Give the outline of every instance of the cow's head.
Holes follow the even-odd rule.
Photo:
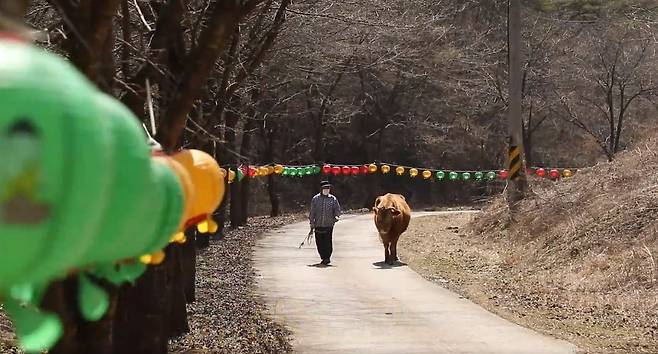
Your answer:
[[[388,232],[392,225],[395,218],[401,214],[401,211],[394,205],[387,200],[380,197],[376,199],[373,210],[377,217],[377,226],[380,232]]]

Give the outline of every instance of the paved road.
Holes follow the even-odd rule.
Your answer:
[[[295,352],[312,354],[339,353],[355,354],[380,353],[422,354],[428,353],[572,353],[576,350],[571,344],[546,337],[502,319],[454,293],[425,280],[406,266],[388,267],[382,265],[383,253],[371,215],[363,216],[345,216],[336,226],[334,234],[334,254],[331,267],[322,268],[314,266],[319,260],[314,244],[297,248],[308,231],[307,223],[296,224],[270,233],[258,243],[255,253],[255,264],[259,277],[259,291],[267,302],[273,317],[293,330]]]

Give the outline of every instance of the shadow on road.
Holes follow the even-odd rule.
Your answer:
[[[310,267],[323,268],[333,267],[333,265],[329,264],[330,265],[326,265],[319,263],[315,263],[317,264],[310,264],[306,266]]]
[[[396,261],[392,264],[387,264],[383,261],[378,262],[372,263],[375,266],[379,268],[377,269],[391,269],[403,266],[407,266],[407,264],[400,261]]]

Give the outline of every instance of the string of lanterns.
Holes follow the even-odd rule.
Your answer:
[[[457,170],[444,170],[412,167],[385,163],[373,163],[361,165],[338,164],[306,165],[297,166],[277,164],[262,166],[252,166],[242,165],[237,168],[221,169],[228,178],[228,183],[234,183],[236,179],[240,181],[245,177],[254,178],[275,175],[286,177],[304,177],[317,175],[350,176],[368,175],[377,173],[386,174],[394,174],[398,176],[407,176],[426,180],[447,181],[483,181],[506,180],[509,175],[507,170],[477,170],[473,171]],[[572,177],[578,169],[533,167],[526,170],[526,174],[554,180]]]

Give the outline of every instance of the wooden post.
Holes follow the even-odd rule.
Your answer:
[[[508,25],[509,76],[509,87],[508,128],[509,134],[508,165],[509,163],[508,203],[511,213],[513,213],[518,202],[523,199],[527,186],[524,163],[523,133],[521,112],[522,98],[521,48],[521,7],[520,0],[509,0]]]

